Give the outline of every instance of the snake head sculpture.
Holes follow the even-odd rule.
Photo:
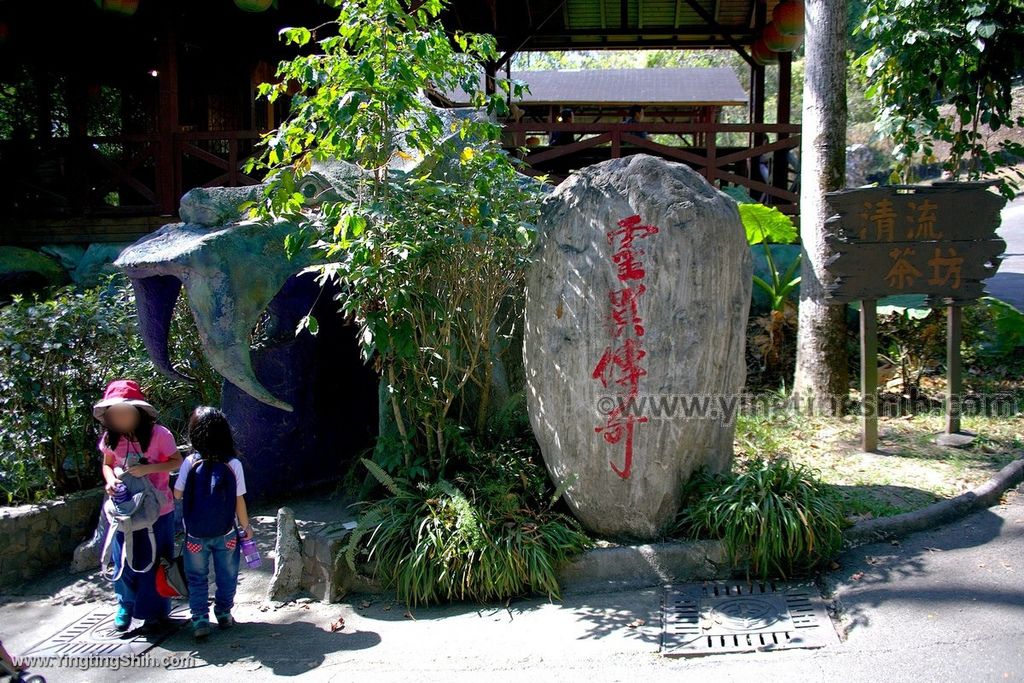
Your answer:
[[[243,188],[195,188],[182,197],[179,214],[182,222],[168,224],[125,249],[115,263],[130,279],[135,289],[142,337],[153,361],[162,372],[174,378],[187,379],[172,366],[168,350],[168,337],[173,308],[184,286],[204,351],[214,369],[224,378],[260,402],[288,412],[293,406],[266,388],[256,376],[250,355],[250,336],[257,323],[288,280],[315,263],[315,252],[308,248],[290,258],[285,249],[285,238],[300,229],[296,223],[284,220],[271,222],[250,220],[239,211],[242,204],[260,198],[265,186],[256,185]],[[296,184],[309,207],[349,198],[362,170],[347,161],[317,164]],[[434,109],[449,128],[454,145],[446,146],[448,158],[470,142],[460,141],[452,123],[461,118],[483,116],[475,109]],[[402,175],[446,160],[405,153],[396,155],[388,172]]]

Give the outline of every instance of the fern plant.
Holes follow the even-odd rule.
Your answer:
[[[543,506],[534,506],[529,477],[514,475],[506,460],[496,459],[454,482],[442,479],[430,484],[393,477],[370,459],[361,461],[389,494],[381,500],[363,504],[363,514],[342,552],[349,567],[355,571],[359,554],[365,552],[365,562],[374,576],[396,591],[398,598],[411,606],[461,600],[494,601],[532,593],[558,598],[557,571],[591,543],[573,519],[551,510],[555,495]],[[529,467],[518,467],[520,475]]]
[[[834,556],[840,549],[845,518],[838,497],[830,486],[819,481],[812,470],[783,458],[768,459],[754,458],[738,475],[700,475],[694,478],[688,496],[692,503],[680,514],[679,527],[692,537],[723,539],[733,565],[746,558],[748,577],[752,574],[761,579],[782,578],[813,569]]]

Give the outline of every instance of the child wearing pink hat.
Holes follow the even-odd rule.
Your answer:
[[[156,557],[173,558],[174,534],[173,516],[174,505],[169,486],[169,473],[178,468],[182,461],[172,433],[157,421],[157,411],[146,399],[138,384],[131,380],[116,380],[109,384],[102,399],[93,408],[93,415],[105,428],[98,445],[103,457],[102,471],[107,493],[112,496],[121,470],[136,476],[147,476],[162,499],[159,518],[153,526]],[[147,572],[136,572],[128,565],[113,585],[119,603],[114,626],[121,631],[126,631],[134,618],[142,619],[146,628],[154,628],[167,619],[170,611],[170,600],[157,594],[155,580],[157,562]],[[113,559],[116,567],[120,564],[120,556],[124,546],[124,534],[118,531],[113,538]],[[147,553],[149,534],[139,531],[133,539],[134,553]]]

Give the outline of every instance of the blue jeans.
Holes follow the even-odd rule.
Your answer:
[[[168,617],[170,610],[170,600],[162,597],[156,592],[155,577],[160,558],[172,558],[174,545],[173,513],[167,513],[160,516],[153,526],[153,532],[156,544],[156,559],[152,567],[146,572],[136,572],[126,565],[120,578],[114,582],[114,589],[119,605],[125,608],[129,614],[139,619],[152,620]],[[133,533],[132,564],[138,567],[144,567],[152,555],[153,550],[150,546],[148,532],[138,531]],[[112,544],[112,558],[115,567],[119,567],[124,540],[124,534],[116,531]]]
[[[216,586],[214,607],[217,614],[224,614],[230,612],[234,602],[240,563],[241,543],[236,530],[232,530],[223,536],[208,538],[197,538],[187,535],[185,541],[184,564],[189,590],[189,604],[193,618],[209,616],[209,590],[208,579],[209,563],[212,555]]]

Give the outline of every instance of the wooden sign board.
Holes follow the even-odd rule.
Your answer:
[[[950,183],[931,186],[891,186],[855,189],[826,194],[827,201],[835,213],[825,224],[826,242],[831,253],[824,264],[829,277],[825,284],[826,296],[835,303],[878,298],[898,294],[925,294],[932,305],[970,302],[984,295],[983,281],[995,274],[1006,245],[995,233],[1005,199],[988,190],[986,183]]]
[[[983,281],[995,274],[1007,244],[995,234],[1006,199],[989,190],[992,183],[937,183],[931,186],[890,186],[845,190],[825,195],[834,215],[825,223],[825,239],[830,255],[826,258],[824,286],[827,300],[836,304],[860,300],[862,428],[862,447],[866,452],[876,451],[878,440],[877,407],[877,340],[876,299],[899,294],[926,294],[930,306],[947,305],[947,355],[946,428],[938,443],[963,446],[972,437],[961,433],[958,407],[961,388],[960,363],[961,305],[978,299],[985,294]]]

